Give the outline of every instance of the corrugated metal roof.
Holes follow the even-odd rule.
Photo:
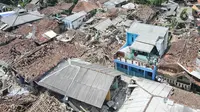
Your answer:
[[[140,41],[141,42],[150,44],[155,45],[157,40],[159,39],[159,37],[163,38],[166,34],[168,30],[168,28],[159,26],[157,26],[146,24],[135,22],[131,25],[131,26],[128,31],[130,33],[136,34],[140,35],[136,38],[136,41]]]
[[[139,86],[153,95],[163,97],[168,97],[169,94],[172,88],[171,86],[161,83],[160,83],[146,79],[143,78],[133,77],[134,80],[136,80],[136,82]]]
[[[167,98],[168,94],[170,93],[172,87],[162,83],[160,83],[146,79],[142,78],[134,77],[131,78],[134,79],[138,85],[133,91],[130,96],[125,102],[119,110],[119,112],[198,112],[197,110],[187,107],[183,105],[178,104]],[[126,78],[125,76],[122,77]],[[170,88],[170,91],[169,90]]]
[[[61,63],[54,69],[45,77],[38,82],[38,84],[51,90],[57,92],[61,94],[78,100],[97,107],[101,108],[102,105],[108,92],[113,81],[115,77],[120,75],[124,73],[122,73],[113,69],[108,68],[101,66],[93,64],[90,64],[78,61],[73,60],[70,62],[64,61]]]
[[[145,109],[148,104],[148,103],[151,99],[152,96],[147,92],[141,88],[137,87],[139,88],[135,88],[131,94],[131,96],[127,99],[123,105],[119,110],[119,112],[144,112]]]
[[[130,47],[135,50],[141,51],[149,53],[151,52],[154,46],[149,44],[147,44],[140,42],[135,41],[134,43],[133,41],[133,43]]]
[[[157,38],[159,36],[164,37],[166,33],[168,30],[168,28],[160,26],[150,25],[151,24],[146,24],[135,22],[131,25],[131,26],[128,31],[130,33],[132,33],[140,35],[145,34],[145,35],[150,34],[155,35],[153,36]]]
[[[66,17],[61,21],[72,21],[72,22],[83,16],[87,15],[88,14],[84,11],[82,11],[77,13],[76,13],[72,15]]]
[[[18,15],[16,14],[2,18],[1,21],[9,25],[8,26],[7,28],[14,26],[16,26],[30,22],[38,20],[43,18],[43,14],[42,16],[39,12],[35,11],[32,11],[34,12],[29,12],[25,14],[21,15]]]
[[[145,34],[141,35],[139,33],[139,35],[136,39],[136,41],[148,44],[155,45],[156,45],[157,40],[159,40],[159,36],[155,36],[154,34],[147,34],[143,35]]]
[[[112,25],[112,22],[109,18],[97,24],[94,28],[98,30],[103,32],[105,30],[110,26]]]

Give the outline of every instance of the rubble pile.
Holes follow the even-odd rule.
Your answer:
[[[179,60],[181,56],[184,49],[184,47],[186,42],[187,41],[182,39],[175,42],[173,42],[172,41],[171,46],[166,54],[161,60],[159,64],[165,66],[165,64],[172,64],[177,62],[177,60]]]
[[[143,22],[146,23],[150,22],[156,15],[157,13],[157,11],[149,6],[145,5],[141,5],[135,10],[137,11],[135,11],[129,15],[128,15],[130,20],[131,18],[132,20],[135,19]]]
[[[42,75],[49,70],[55,66],[63,59],[71,58],[75,57],[79,57],[81,55],[81,51],[77,50],[80,49],[73,46],[75,45],[63,43],[57,42],[51,42],[35,48],[26,55],[19,59],[13,64],[13,68],[20,74],[24,76],[27,81],[34,80],[32,79],[38,78],[38,76]]]
[[[42,20],[34,22],[32,25],[28,24],[23,25],[19,27],[19,28],[14,31],[15,33],[25,35],[23,36],[27,36],[30,33],[32,33],[32,37],[36,42],[41,43],[45,42],[49,39],[47,38],[45,38],[43,34],[48,31],[51,30],[56,30],[57,27],[58,29],[58,23],[56,21],[49,19],[42,19]]]
[[[113,58],[114,60],[113,56],[116,51],[122,46],[120,45],[119,44],[115,42],[115,43],[112,44],[106,47],[102,45],[103,46],[99,46],[88,50],[81,58],[82,58],[87,61],[92,63],[96,63],[101,64],[107,66],[113,66]]]
[[[11,87],[17,85],[16,81],[13,79],[15,79],[15,75],[14,74],[11,70],[7,63],[6,63],[2,61],[0,61],[0,96],[2,96],[6,94],[8,92],[9,92],[10,89],[11,91]]]
[[[0,46],[4,45],[10,42],[16,38],[21,36],[20,35],[16,35],[14,34],[8,33],[1,31],[0,32]]]
[[[34,102],[37,100],[37,97],[33,95],[19,95],[11,97],[5,96],[1,97],[0,100],[0,111],[3,112],[19,112],[26,111],[32,104]]]
[[[190,71],[193,71],[195,68],[195,59],[197,58],[199,49],[200,49],[200,45],[199,42],[200,44],[200,39],[198,34],[194,35],[196,34],[192,35],[191,34],[191,38],[190,36],[186,41],[187,41],[183,52],[181,56],[181,60],[180,58],[179,63],[183,65],[185,67]]]
[[[61,10],[56,7],[48,7],[46,8],[45,8],[39,11],[41,14],[46,14],[44,15],[48,16],[60,13],[63,11]]]
[[[62,1],[60,2],[54,6],[48,7],[45,8],[39,11],[41,13],[46,15],[47,16],[53,15],[61,13],[65,10],[67,10],[71,8],[73,4],[74,3],[66,3]]]
[[[28,23],[20,26],[15,30],[13,32],[17,34],[21,34],[22,36],[26,36],[30,33],[33,32],[33,25]]]
[[[81,58],[89,62],[102,64],[106,66],[110,66],[113,65],[112,62],[114,53],[123,45],[121,44],[119,44],[117,40],[113,34],[111,35],[106,35],[102,34],[98,36],[102,36],[98,38],[100,39],[94,39],[95,34],[93,34],[91,30],[90,34],[88,31],[87,35],[81,31],[77,30],[70,30],[66,32],[66,34],[67,36],[62,37],[61,41],[64,39],[62,38],[68,39],[71,41],[69,42],[78,46],[82,46],[82,49],[83,53],[81,56]],[[74,39],[69,39],[70,37]],[[112,33],[114,32],[109,32]],[[120,37],[120,34],[119,35]]]
[[[183,36],[182,39],[179,39],[171,43],[171,45],[168,51],[164,57],[160,60],[158,68],[161,69],[168,71],[167,70],[166,68],[170,68],[168,67],[171,66],[171,68],[177,69],[181,67],[175,67],[177,63],[179,63],[188,69],[190,72],[194,70],[195,68],[195,60],[197,57],[198,50],[200,49],[200,45],[199,44],[200,40],[197,34],[193,32],[191,35],[191,36],[185,38],[185,40]]]
[[[95,23],[86,25],[87,28],[84,27],[86,26],[81,27],[81,30],[86,33],[85,34],[84,36],[74,36],[73,42],[75,42],[81,44],[85,47],[86,50],[85,53],[80,57],[89,62],[101,64],[107,66],[113,66],[113,56],[116,51],[124,44],[125,40],[125,28],[121,26],[124,25],[119,23],[118,25],[114,26],[113,25],[107,28],[104,32],[100,32],[93,28]],[[97,20],[96,17],[94,20],[98,21]],[[123,23],[125,21],[124,19]],[[81,35],[83,35],[82,33]]]
[[[65,104],[61,104],[55,97],[51,96],[50,96],[45,92],[46,93],[42,93],[39,97],[37,101],[33,103],[31,107],[26,111],[28,112],[69,112],[66,110],[66,106]]]
[[[173,95],[172,94],[169,98],[173,100],[174,101],[176,101],[176,103],[183,104],[190,107],[198,109],[200,109],[200,101],[199,103],[200,98],[199,95],[195,94],[191,92],[186,91],[176,88],[174,88]]]
[[[14,62],[16,58],[20,58],[19,57],[24,55],[25,53],[29,52],[29,50],[33,49],[37,46],[36,45],[32,40],[20,38],[16,38],[16,39],[7,44],[3,46],[0,46],[0,59],[10,64],[10,63]]]

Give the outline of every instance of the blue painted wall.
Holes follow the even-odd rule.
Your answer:
[[[120,49],[127,47],[125,46],[130,46],[135,40],[138,36],[137,34],[128,33],[127,31],[126,36],[126,41],[125,45],[123,45]]]
[[[140,66],[134,65],[136,64],[131,64],[124,62],[121,61],[117,59],[114,60],[115,65],[115,69],[116,69],[122,72],[127,74],[128,75],[140,77],[146,78],[151,80],[155,80],[156,74],[157,74],[156,70],[157,72],[157,68],[158,67],[154,66],[154,69],[145,68]],[[149,74],[153,75],[151,76],[147,75]]]

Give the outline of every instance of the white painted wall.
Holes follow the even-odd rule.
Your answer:
[[[82,26],[83,21],[84,23],[85,16],[83,16],[78,19],[72,22],[72,27],[70,28],[74,29],[78,28],[81,24]]]

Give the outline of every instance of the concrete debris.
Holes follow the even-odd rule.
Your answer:
[[[47,36],[49,37],[47,38],[53,38],[57,36],[57,35],[54,31],[50,30],[51,31],[47,31],[47,32],[43,34]]]
[[[141,21],[145,23],[148,23],[156,16],[157,12],[157,11],[149,6],[143,5],[139,6],[136,10],[137,11],[132,12],[129,16],[128,14],[129,17],[128,18],[132,20],[137,19],[135,20]]]
[[[125,5],[122,5],[122,8],[129,9],[131,10],[136,9],[137,5],[136,5],[132,3],[129,3]]]
[[[97,31],[101,31],[102,32],[108,28],[108,27],[112,25],[112,21],[109,19],[107,19],[99,23],[94,27]]]
[[[162,6],[160,10],[161,10],[163,16],[165,17],[176,16],[178,7],[179,5],[177,3],[170,1],[170,2],[162,4]]]
[[[12,91],[11,90],[7,96],[9,97],[19,95],[23,95],[21,94],[25,95],[28,95],[29,93],[29,91],[28,90],[24,88],[18,87],[17,88],[15,87]]]

